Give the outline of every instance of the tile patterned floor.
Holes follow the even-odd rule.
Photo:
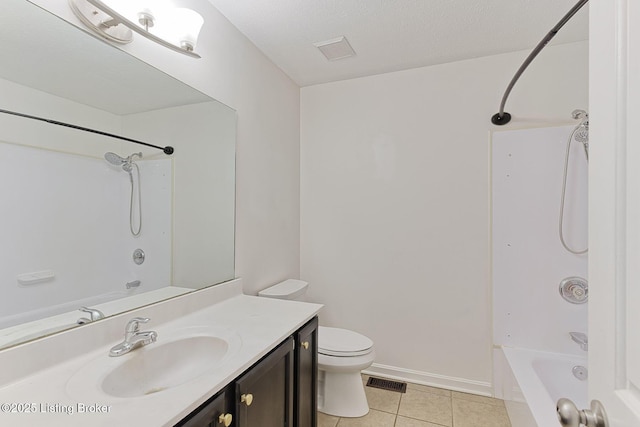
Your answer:
[[[512,427],[502,400],[409,383],[406,393],[382,390],[370,387],[365,387],[370,409],[369,415],[359,418],[340,418],[318,413],[318,427]],[[366,382],[367,378],[365,375],[362,380]]]

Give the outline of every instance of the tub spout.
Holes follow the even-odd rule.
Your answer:
[[[586,334],[578,332],[569,332],[570,336],[573,341],[579,344],[581,349],[585,351],[588,351],[588,338]]]

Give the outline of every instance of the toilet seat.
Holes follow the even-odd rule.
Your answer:
[[[326,327],[320,326],[318,334],[319,339],[318,344],[318,352],[324,355],[338,357],[353,357],[365,355],[371,353],[373,346],[373,341],[367,337],[353,331],[339,328]]]

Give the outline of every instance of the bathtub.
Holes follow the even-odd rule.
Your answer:
[[[502,350],[538,427],[559,426],[556,414],[556,401],[562,397],[570,398],[579,408],[588,408],[587,381],[577,379],[573,374],[572,370],[574,366],[587,366],[587,358],[583,356],[544,352],[520,348],[503,347]]]

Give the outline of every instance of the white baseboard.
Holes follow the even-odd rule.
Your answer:
[[[374,363],[369,369],[363,371],[364,374],[398,380],[424,385],[485,396],[493,397],[493,387],[491,383],[472,380],[429,373]]]

